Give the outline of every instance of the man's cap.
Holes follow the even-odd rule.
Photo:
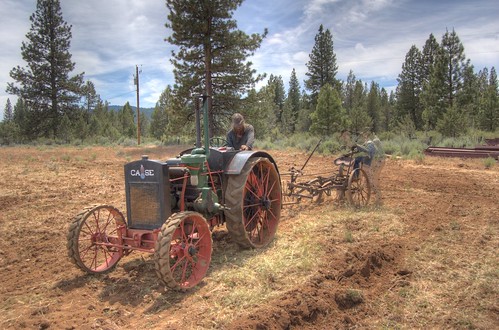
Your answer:
[[[245,121],[244,122],[244,117],[239,113],[234,113],[232,117],[232,126],[235,127],[239,127],[243,125],[244,125]]]

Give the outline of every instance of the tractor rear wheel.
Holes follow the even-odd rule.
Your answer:
[[[225,210],[226,224],[229,232],[231,236],[237,244],[245,248],[260,248],[269,244],[274,238],[280,218],[281,206],[281,189],[279,175],[274,165],[266,158],[250,158],[239,175],[229,176],[227,188],[225,192],[225,199],[228,210]]]
[[[156,243],[154,256],[156,272],[162,284],[172,289],[183,290],[191,288],[198,284],[206,274],[211,260],[212,248],[212,241],[211,232],[208,223],[202,215],[196,212],[187,211],[174,214],[163,224]]]
[[[96,205],[85,208],[81,213],[74,217],[70,225],[67,237],[67,243],[68,255],[72,262],[85,272],[90,273],[105,273],[111,271],[116,265],[123,255],[122,240],[122,235],[126,230],[126,223],[123,215],[119,210],[112,206],[106,205]]]
[[[349,205],[358,208],[366,206],[369,202],[371,193],[371,185],[368,176],[364,170],[360,168],[356,168],[351,174],[348,180],[348,184],[346,192],[347,202],[348,200]]]

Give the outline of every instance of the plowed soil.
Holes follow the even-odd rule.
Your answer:
[[[270,258],[281,249],[285,238],[297,234],[293,231],[308,222],[322,221],[320,227],[299,234],[310,238],[318,248],[320,258],[297,279],[289,269],[289,279],[269,278],[273,292],[257,303],[227,302],[228,293],[237,288],[224,286],[225,269],[241,267],[249,260],[248,252],[240,251],[221,227],[214,235],[214,260],[206,277],[199,286],[185,293],[170,291],[158,285],[151,256],[147,254],[133,253],[123,258],[113,272],[102,276],[88,276],[75,267],[67,257],[66,236],[70,221],[82,208],[91,204],[111,204],[126,212],[123,165],[147,153],[151,159],[173,158],[183,147],[150,147],[136,148],[114,147],[0,147],[0,329],[289,329],[426,328],[499,329],[499,205],[499,164],[487,169],[481,159],[427,158],[422,161],[388,159],[381,176],[384,206],[355,211],[343,205],[337,205],[330,196],[319,204],[307,202],[283,210],[277,236],[277,242],[262,252]],[[301,166],[309,155],[294,151],[269,151],[283,173],[292,166]],[[316,155],[306,165],[310,173],[327,171],[335,156]],[[259,295],[260,286],[246,290],[248,295]]]

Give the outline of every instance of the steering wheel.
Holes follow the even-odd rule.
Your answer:
[[[211,139],[210,137],[209,143],[210,147],[226,147],[228,143],[227,140],[221,137],[212,137]]]

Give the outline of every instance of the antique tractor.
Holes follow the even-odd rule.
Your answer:
[[[226,147],[210,147],[210,141],[206,128],[204,132],[204,146],[201,145],[200,110],[196,109],[197,132],[196,147],[183,152],[177,157],[165,161],[151,160],[145,156],[124,166],[126,198],[126,217],[120,210],[110,205],[95,205],[86,208],[72,219],[67,236],[67,247],[70,260],[85,272],[98,274],[111,271],[122,257],[136,251],[153,253],[156,272],[161,283],[169,288],[184,290],[197,285],[207,273],[210,264],[212,251],[212,230],[217,226],[225,224],[230,235],[237,244],[245,248],[259,248],[267,246],[274,238],[279,222],[282,203],[280,177],[276,163],[270,155],[263,151],[236,151]],[[207,97],[203,97],[204,128],[208,127],[208,106]]]

